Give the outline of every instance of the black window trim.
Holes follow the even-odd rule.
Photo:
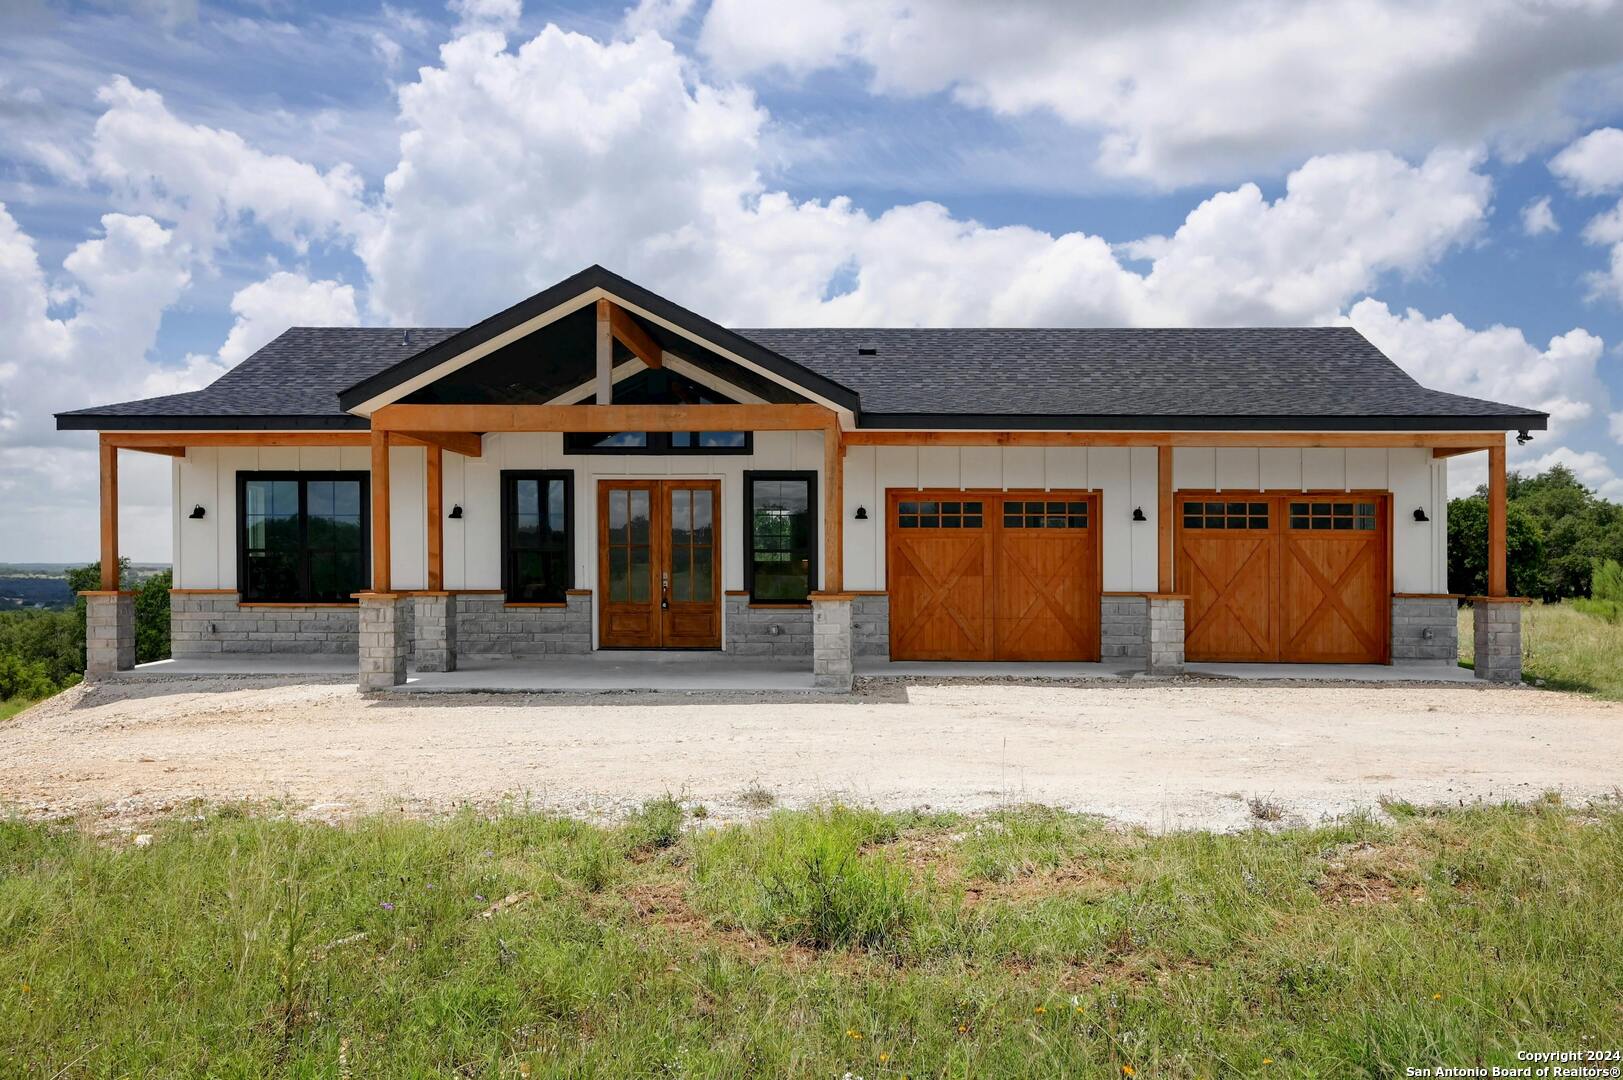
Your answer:
[[[500,535],[501,587],[504,601],[512,603],[513,591],[511,528],[516,482],[523,480],[543,481],[562,480],[564,485],[564,520],[566,565],[564,588],[565,593],[575,587],[575,556],[576,534],[574,470],[568,469],[503,469],[500,474]]]
[[[749,455],[754,453],[753,431],[743,431],[744,441],[741,447],[672,447],[669,440],[673,432],[653,431],[641,433],[647,437],[647,446],[587,446],[571,445],[571,439],[602,437],[618,433],[608,432],[564,432],[563,453],[571,455],[628,455],[695,456]],[[729,429],[701,429],[707,431]],[[696,431],[688,433],[696,435],[701,432]]]
[[[240,603],[323,603],[358,604],[353,596],[335,600],[316,600],[311,598],[308,535],[308,482],[313,481],[358,481],[360,486],[361,552],[361,590],[370,589],[372,580],[370,527],[371,523],[370,472],[355,470],[237,470],[236,475],[237,589]],[[300,548],[299,577],[300,581],[299,598],[259,596],[249,593],[246,487],[250,481],[298,481]]]
[[[816,592],[820,587],[819,549],[820,507],[818,500],[818,473],[814,470],[743,470],[743,530],[742,546],[745,586],[751,603],[770,603],[776,605],[810,606],[810,601],[757,600],[754,590],[754,562],[753,531],[754,505],[753,486],[755,481],[805,481],[808,485],[808,517],[809,521],[808,542],[808,593]]]

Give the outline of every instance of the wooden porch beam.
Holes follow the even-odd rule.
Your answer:
[[[1158,548],[1158,591],[1163,594],[1173,593],[1175,584],[1174,533],[1173,529],[1175,509],[1173,493],[1173,447],[1164,444],[1157,450],[1158,480],[1157,538]]]
[[[1502,438],[1498,446],[1489,448],[1488,489],[1488,596],[1493,599],[1507,596],[1507,500],[1506,449]]]
[[[118,447],[103,442],[99,448],[100,456],[100,589],[105,592],[116,592],[119,588],[118,532]]]
[[[840,431],[837,425],[824,430],[824,555],[823,592],[837,593],[843,590],[843,480],[844,450]]]
[[[443,451],[440,445],[430,442],[425,447],[425,475],[427,494],[427,531],[426,535],[427,557],[427,590],[432,591],[443,590],[443,536],[444,524],[443,501]]]
[[[378,593],[391,592],[390,477],[390,433],[374,430],[370,436],[371,456],[371,475],[372,591]]]
[[[101,432],[101,444],[127,449],[167,453],[178,450],[181,455],[188,446],[319,447],[356,447],[369,445],[370,435],[365,431],[251,431],[229,432],[187,431],[165,431],[161,432]]]
[[[663,361],[662,350],[647,331],[626,310],[610,301],[605,300],[599,302],[608,306],[610,328],[613,336],[623,344],[649,368],[661,368]]]
[[[466,457],[477,458],[482,457],[482,439],[479,434],[470,432],[402,432],[393,432],[396,438],[404,441],[450,451]]]
[[[825,430],[838,425],[835,413],[821,404],[664,405],[395,405],[382,407],[371,416],[374,431],[411,432],[414,436],[432,432],[572,431],[577,432],[743,430]]]
[[[1433,447],[1431,453],[1433,458],[1447,458],[1480,451],[1486,447]]]
[[[1460,454],[1503,444],[1503,433],[1363,432],[1114,431],[977,431],[877,430],[866,429],[844,432],[845,445],[908,446],[1165,446],[1217,447],[1226,446],[1263,447],[1375,447],[1382,448],[1443,447]]]

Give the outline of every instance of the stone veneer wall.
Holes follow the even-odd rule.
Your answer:
[[[1429,597],[1394,597],[1391,606],[1391,658],[1393,663],[1433,663],[1441,665],[1455,665],[1458,661],[1458,605],[1454,599]]]
[[[728,654],[743,657],[807,657],[812,657],[812,617],[810,607],[751,607],[748,595],[730,595],[724,597],[724,648]]]
[[[238,593],[176,593],[171,594],[171,655],[178,659],[212,658],[225,654],[260,653],[356,654],[358,649],[358,609],[353,606],[241,606]]]
[[[1101,601],[1101,663],[1122,663],[1127,667],[1144,668],[1148,658],[1150,630],[1149,601],[1145,596],[1102,596]]]
[[[508,607],[502,594],[457,594],[457,652],[460,657],[517,658],[564,654],[587,654],[592,650],[592,595],[583,592],[570,594],[562,607]]]
[[[1520,683],[1522,676],[1522,655],[1521,626],[1523,615],[1523,604],[1511,602],[1492,602],[1476,597],[1473,601],[1474,669],[1477,678],[1498,682]]]
[[[887,594],[858,594],[852,601],[853,644],[855,655],[860,658],[889,659],[889,599]]]

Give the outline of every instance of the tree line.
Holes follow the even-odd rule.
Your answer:
[[[77,593],[100,588],[100,562],[67,571],[68,584],[77,597],[73,610],[28,610],[0,612],[0,700],[44,698],[75,684],[81,679],[85,666],[85,600]],[[137,663],[166,658],[170,651],[170,605],[171,571],[165,570],[135,582],[127,558],[120,561],[120,588],[134,592]]]

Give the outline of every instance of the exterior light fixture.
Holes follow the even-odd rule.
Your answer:
[[[1417,507],[1413,513],[1413,517],[1416,522],[1423,523],[1430,521],[1429,517],[1423,507]]]
[[[1532,440],[1532,434],[1527,430],[1522,430],[1517,433],[1516,440],[1518,445],[1524,445]]]
[[[201,504],[195,504],[189,515],[189,520],[200,520],[205,518],[206,510]]]
[[[1142,507],[1135,507],[1133,511],[1131,520],[1136,523],[1146,522],[1147,518]]]
[[[455,520],[459,520],[463,518],[463,511],[460,504],[455,504],[448,515],[449,518]]]
[[[868,520],[869,516],[865,506],[859,506],[856,510],[854,516],[855,520]]]

